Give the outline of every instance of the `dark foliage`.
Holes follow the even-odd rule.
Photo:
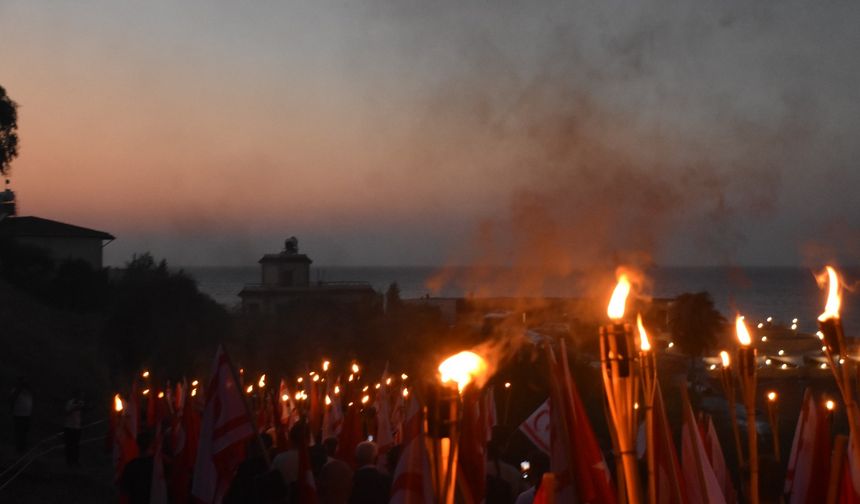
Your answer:
[[[11,100],[2,86],[0,86],[0,174],[4,175],[8,172],[11,162],[18,154],[17,117],[17,104]]]
[[[675,299],[671,306],[669,313],[669,327],[673,340],[680,350],[692,358],[700,357],[707,351],[712,350],[726,322],[725,318],[717,310],[709,293],[704,292],[682,294]]]
[[[208,360],[214,353],[214,347],[228,336],[231,326],[230,318],[224,309],[209,297],[199,292],[195,280],[182,272],[171,272],[164,260],[157,262],[149,253],[134,256],[119,279],[112,286],[112,301],[101,339],[101,345],[107,357],[112,378],[147,366],[161,376],[179,378],[190,371],[203,371],[208,369]]]

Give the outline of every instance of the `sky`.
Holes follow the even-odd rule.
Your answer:
[[[559,272],[600,263],[635,262],[674,265],[816,265],[826,260],[860,264],[860,154],[860,57],[860,4],[854,2],[645,0],[640,2],[415,0],[385,1],[86,1],[3,0],[0,4],[0,83],[19,106],[20,157],[13,162],[11,176],[21,212],[108,231],[118,238],[106,248],[106,263],[117,265],[146,250],[177,265],[250,265],[294,234],[318,265],[540,264]]]

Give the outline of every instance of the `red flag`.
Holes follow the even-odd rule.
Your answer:
[[[199,404],[194,397],[189,396],[188,400],[184,401],[182,407],[174,421],[172,443],[174,459],[171,468],[170,488],[171,502],[178,503],[186,503],[190,501],[191,479],[195,464],[200,428],[200,411],[198,411]]]
[[[243,460],[247,441],[255,435],[254,427],[248,415],[241,388],[234,378],[229,358],[220,345],[215,357],[212,377],[209,384],[205,408],[201,422],[198,449],[193,478],[192,495],[196,502],[208,504],[221,502],[239,463]]]
[[[340,394],[329,395],[332,404],[326,406],[323,419],[323,427],[322,440],[338,437],[342,429],[344,418]],[[339,386],[336,383],[336,386],[339,390]]]
[[[550,435],[551,443],[550,466],[556,478],[556,488],[555,497],[558,502],[605,503],[615,504],[616,500],[615,492],[612,488],[609,473],[589,420],[569,372],[563,342],[561,350],[562,362],[557,360],[551,348],[547,346],[547,358],[549,366],[551,399],[550,408]]]
[[[484,501],[486,476],[485,472],[486,452],[486,442],[485,423],[481,411],[482,401],[480,390],[473,387],[466,389],[462,397],[463,414],[461,424],[461,431],[459,443],[459,459],[457,484],[464,504],[476,504]]]
[[[731,504],[737,502],[737,497],[729,470],[725,460],[721,445],[717,436],[712,417],[709,415],[704,415],[701,420],[700,427],[705,448],[706,453],[719,483],[724,496],[727,503]]]
[[[423,427],[423,418],[418,401],[414,397],[410,399],[403,428],[403,449],[393,476],[391,504],[432,504],[436,502],[433,492],[430,469],[430,465]]]
[[[377,390],[375,405],[377,422],[377,434],[375,440],[379,448],[380,457],[388,452],[394,445],[394,440],[392,431],[389,401],[390,401],[388,387],[385,383],[385,373],[383,375],[381,388]]]
[[[691,407],[687,398],[686,390],[682,389],[683,404],[682,444],[682,464],[686,495],[690,500],[690,502],[708,504],[726,504],[720,485],[708,459],[703,441]]]
[[[818,504],[826,500],[829,474],[831,444],[830,435],[830,425],[825,408],[815,400],[811,392],[808,388],[804,394],[804,399],[796,429],[786,474],[786,489],[791,504],[813,503]]]
[[[356,464],[355,459],[355,451],[357,446],[363,439],[363,430],[361,414],[358,405],[351,402],[347,409],[344,420],[342,430],[338,438],[336,457],[337,458],[347,463],[354,469]]]
[[[845,450],[843,457],[839,487],[838,491],[839,493],[838,500],[839,504],[860,504],[860,478],[858,474],[858,467],[851,462],[852,457],[850,455],[850,441]]]
[[[666,415],[660,386],[658,382],[655,389],[653,407],[653,433],[655,464],[656,495],[658,504],[683,504],[687,502],[681,469],[679,464],[670,426]]]

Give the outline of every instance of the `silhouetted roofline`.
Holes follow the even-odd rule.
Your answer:
[[[71,238],[88,238],[104,240],[115,240],[114,236],[106,232],[33,216],[17,216],[0,219],[0,237],[14,238],[19,237],[48,237]]]
[[[265,254],[259,261],[259,263],[270,262],[300,262],[309,264],[313,262],[307,255],[303,254],[298,254],[278,253],[276,254]]]

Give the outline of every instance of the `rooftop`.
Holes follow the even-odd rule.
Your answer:
[[[48,237],[71,238],[88,238],[106,240],[114,240],[114,236],[105,232],[52,220],[33,216],[21,216],[0,219],[0,237]]]

